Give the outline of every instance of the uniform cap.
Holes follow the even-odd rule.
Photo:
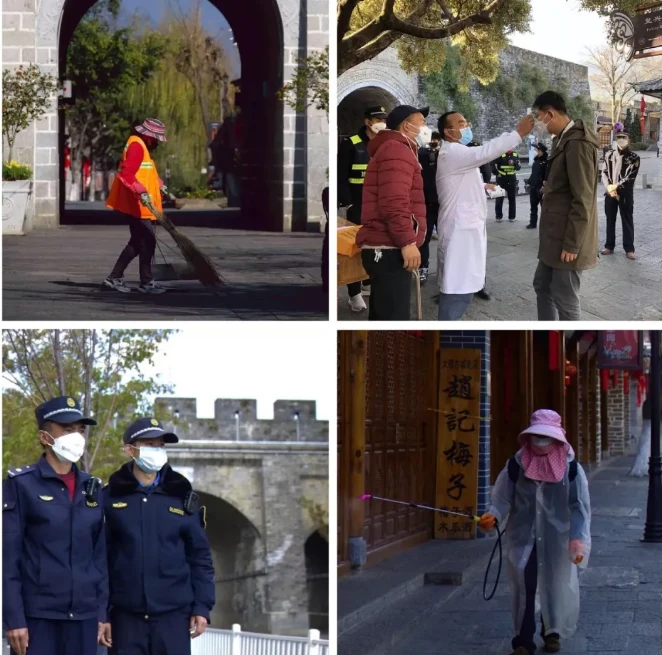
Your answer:
[[[410,116],[416,113],[421,113],[426,119],[429,113],[429,107],[417,108],[407,105],[400,105],[391,111],[387,118],[387,128],[392,130],[395,129]]]
[[[162,437],[166,443],[178,443],[179,440],[176,434],[166,431],[161,422],[154,418],[150,417],[145,417],[137,420],[130,425],[126,430],[123,437],[123,444],[133,444],[136,440]]]
[[[97,425],[96,421],[90,418],[84,416],[77,399],[69,396],[59,396],[43,403],[35,409],[35,416],[40,430],[46,422],[53,422],[61,424],[69,424],[77,422],[93,426]]]
[[[160,141],[165,142],[167,141],[165,134],[165,125],[159,120],[151,118],[146,118],[142,124],[136,126],[135,129],[138,133],[150,136]]]
[[[369,119],[378,118],[386,118],[387,114],[385,108],[382,106],[374,106],[366,109],[364,114],[365,118]]]
[[[546,145],[544,143],[540,142],[534,147],[536,148],[539,150],[540,150],[545,153],[549,150],[548,149]]]

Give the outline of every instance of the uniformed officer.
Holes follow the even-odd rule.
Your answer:
[[[39,439],[45,452],[37,463],[10,470],[3,486],[3,622],[8,642],[14,655],[96,655],[98,643],[109,646],[107,618],[108,584],[104,525],[99,481],[75,466],[85,451],[85,427],[97,423],[84,415],[76,398],[61,396],[41,404],[35,410]]]
[[[419,269],[420,284],[424,285],[427,280],[429,271],[429,245],[438,220],[439,202],[437,195],[436,180],[437,160],[439,152],[441,137],[440,133],[436,131],[432,133],[430,144],[419,149],[418,155],[423,177],[427,219],[427,229],[424,244],[420,247],[421,265]]]
[[[367,109],[364,114],[364,124],[355,135],[343,139],[339,145],[338,162],[338,203],[340,207],[347,207],[347,219],[357,225],[361,224],[362,199],[364,178],[370,158],[368,152],[367,145],[378,133],[386,128],[386,122],[387,114],[384,107],[376,106]],[[370,294],[369,280],[362,283],[355,283],[348,285],[349,303],[352,310],[358,312],[365,310],[366,305],[361,296]]]
[[[158,420],[147,417],[135,421],[124,433],[124,451],[132,459],[109,477],[109,483],[103,490],[103,502],[106,524],[110,585],[110,614],[113,647],[110,655],[190,655],[192,639],[205,632],[215,600],[214,574],[210,546],[205,533],[205,509],[198,506],[198,498],[187,479],[168,466],[165,444],[178,443],[175,433],[167,432]]]
[[[517,183],[516,172],[521,169],[519,157],[517,153],[513,151],[509,151],[491,163],[493,171],[496,175],[497,184],[506,191],[508,197],[509,217],[509,221],[514,221],[516,217],[516,205]],[[496,199],[496,220],[501,221],[503,217],[503,205],[504,199],[501,197]]]

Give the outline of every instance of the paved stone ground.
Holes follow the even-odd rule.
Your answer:
[[[655,186],[651,190],[635,189],[635,243],[638,259],[632,262],[626,258],[620,244],[621,228],[617,222],[617,249],[614,255],[599,258],[598,268],[583,273],[581,294],[583,320],[662,320],[662,158],[656,158],[654,153],[640,153],[642,157],[642,172],[649,173],[649,183]],[[491,302],[475,299],[464,320],[537,320],[536,297],[532,285],[533,274],[537,265],[538,231],[524,229],[529,217],[529,196],[518,196],[517,220],[510,224],[506,219],[499,225],[494,219],[494,201],[488,201],[488,240],[487,287],[492,297]],[[431,276],[423,291],[423,320],[437,320],[436,239],[431,244]],[[348,306],[346,288],[340,288],[338,295],[338,320],[367,320],[367,312],[353,313]],[[601,189],[599,199],[599,236],[601,249],[606,235],[606,222]],[[412,313],[416,309],[412,301]]]
[[[443,541],[430,542],[354,576],[340,579],[338,592],[339,638],[339,655],[500,655],[510,653],[513,630],[508,586],[504,575],[493,600],[485,602],[482,597],[483,575],[494,540],[482,539],[463,543]],[[622,457],[595,471],[590,480],[593,549],[588,569],[580,576],[581,604],[578,632],[562,642],[562,652],[566,655],[584,655],[592,653],[631,655],[661,655],[662,648],[662,544],[645,544],[640,541],[644,529],[648,480],[626,477],[634,457]],[[422,585],[420,578],[424,572],[433,571],[464,572],[461,587]]]
[[[128,229],[123,226],[69,226],[54,230],[34,231],[22,237],[3,237],[3,320],[328,320],[328,294],[323,293],[321,281],[321,259],[323,235],[302,233],[286,234],[203,228],[182,228],[183,232],[212,259],[228,285],[216,296],[196,281],[163,282],[171,290],[159,296],[146,296],[136,291],[130,294],[121,294],[100,286],[128,239]],[[129,286],[138,287],[138,263],[137,258],[127,270],[126,279]],[[163,229],[158,229],[159,238],[176,249],[172,240]],[[168,261],[182,262],[178,256],[161,245]],[[157,250],[157,263],[163,262]]]

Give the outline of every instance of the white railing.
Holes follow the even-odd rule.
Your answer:
[[[308,637],[293,637],[245,632],[241,631],[240,625],[234,624],[231,630],[223,630],[207,629],[205,633],[192,641],[192,648],[191,655],[329,655],[329,642],[320,639],[320,631],[310,629]]]

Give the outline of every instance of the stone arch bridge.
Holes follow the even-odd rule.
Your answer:
[[[328,634],[328,479],[328,422],[316,420],[316,402],[300,401],[276,401],[273,420],[257,419],[255,400],[216,400],[214,419],[198,419],[196,399],[176,398],[158,398],[155,404],[155,416],[179,435],[180,443],[169,448],[169,460],[173,468],[189,478],[207,509],[207,532],[212,548],[216,577],[217,604],[211,618],[213,627],[225,629],[238,622],[246,630],[287,635],[304,635],[310,627]]]

